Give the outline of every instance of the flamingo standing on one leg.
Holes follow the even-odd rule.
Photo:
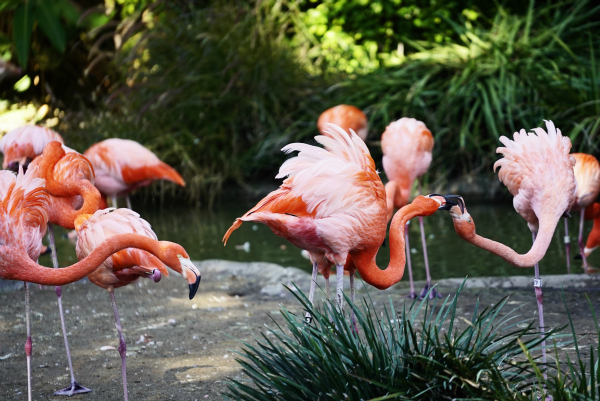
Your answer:
[[[226,243],[232,232],[245,221],[253,221],[265,224],[276,234],[288,240],[300,248],[308,250],[315,265],[335,264],[337,277],[337,305],[340,310],[343,305],[343,272],[345,268],[349,271],[351,279],[357,269],[364,281],[380,289],[385,289],[400,281],[404,272],[405,258],[403,225],[413,217],[421,215],[428,216],[440,209],[448,210],[453,203],[450,198],[439,196],[417,197],[414,202],[397,212],[392,221],[390,235],[390,264],[384,271],[377,267],[375,257],[386,235],[387,212],[384,187],[378,175],[368,149],[362,140],[352,131],[348,134],[337,126],[330,125],[328,135],[314,137],[324,148],[298,143],[292,144],[282,148],[285,153],[299,151],[298,155],[288,160],[282,165],[276,178],[287,177],[279,189],[270,193],[253,208],[233,223],[222,240]],[[311,303],[316,279],[316,269],[313,274],[309,296]],[[353,280],[351,280],[351,300],[354,294]]]
[[[431,133],[424,123],[413,118],[402,118],[387,126],[381,138],[381,146],[383,153],[383,166],[389,181],[385,186],[387,199],[387,215],[388,221],[391,219],[395,208],[399,209],[408,203],[414,180],[425,174],[432,160],[432,151],[434,144],[434,139]],[[429,267],[426,240],[423,222],[423,218],[419,216],[419,220],[427,282],[420,295],[422,299],[429,291],[429,298],[440,296],[435,288],[431,289],[431,277]],[[414,288],[410,255],[408,231],[408,224],[405,228],[407,262],[410,286],[410,297],[415,299],[416,295]],[[421,192],[421,183],[419,179],[419,195]]]
[[[93,165],[96,176],[95,185],[104,196],[111,198],[113,207],[117,207],[117,195],[126,195],[127,207],[131,209],[131,204],[128,194],[137,188],[149,185],[154,180],[169,180],[181,186],[185,186],[184,180],[173,168],[158,159],[156,155],[140,144],[131,140],[113,138],[96,143],[83,153]]]
[[[514,135],[514,141],[503,136],[499,139],[505,146],[497,149],[497,153],[501,153],[505,156],[494,164],[494,169],[500,166],[499,178],[514,196],[513,203],[516,211],[526,220],[534,240],[532,248],[524,255],[518,254],[509,247],[476,234],[473,220],[466,210],[453,207],[450,212],[454,222],[455,229],[461,238],[475,245],[499,256],[518,267],[535,267],[535,275],[534,284],[539,313],[540,331],[544,333],[543,304],[543,297],[538,263],[544,256],[549,246],[558,223],[563,215],[569,211],[576,201],[576,185],[573,170],[575,159],[569,154],[571,143],[568,137],[564,137],[551,121],[546,121],[547,132],[540,128],[533,129],[537,135],[532,133],[528,134],[523,129]],[[546,361],[545,341],[542,345],[544,364]]]
[[[584,240],[583,235],[584,217],[586,213],[586,209],[596,200],[600,191],[600,164],[594,156],[582,153],[576,153],[572,154],[576,161],[574,169],[574,173],[577,185],[576,201],[572,210],[580,210],[580,221],[578,239],[578,244],[581,256],[583,260],[583,269],[588,270],[588,265],[586,255],[584,251]],[[567,272],[570,273],[570,241],[568,231],[568,222],[565,216],[565,241],[567,260]]]
[[[50,194],[48,212],[49,220],[48,233],[54,269],[59,267],[52,225],[57,224],[68,229],[74,229],[74,221],[81,214],[87,214],[95,212],[98,208],[100,203],[100,194],[93,184],[94,180],[94,172],[90,162],[83,156],[75,152],[66,153],[59,142],[54,141],[47,144],[41,155],[34,159],[30,166],[39,166],[39,175],[46,180],[45,190]],[[80,385],[76,381],[69,347],[65,321],[62,304],[62,290],[61,286],[56,286],[55,291],[57,295],[61,324],[69,368],[71,376],[71,383],[69,387],[56,391],[54,395],[62,395],[71,396],[75,394],[90,392],[91,390]]]
[[[160,272],[168,276],[168,272],[163,262],[153,255],[143,250],[137,249],[125,249],[116,253],[103,262],[99,268],[88,275],[88,279],[93,283],[108,290],[112,305],[115,318],[115,322],[119,337],[119,351],[122,363],[122,376],[125,401],[128,399],[126,375],[126,345],[114,294],[114,289],[130,284],[140,277],[150,277],[156,281],[160,280]],[[149,224],[136,213],[128,209],[103,209],[92,215],[81,215],[75,222],[78,234],[77,253],[78,258],[82,259],[89,255],[97,246],[111,237],[120,234],[138,234],[154,241],[158,239]],[[201,276],[194,264],[180,256],[181,267],[172,267],[186,279],[189,284],[189,298],[192,299],[197,291]]]
[[[2,168],[11,170],[17,172],[20,165],[26,170],[30,162],[42,153],[45,146],[52,141],[56,141],[63,143],[62,137],[56,132],[48,128],[37,126],[24,126],[13,130],[4,135],[0,141],[0,152],[4,153],[4,158]]]

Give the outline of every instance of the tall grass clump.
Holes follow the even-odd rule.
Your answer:
[[[526,15],[512,15],[500,8],[492,21],[472,23],[444,18],[460,39],[457,43],[443,44],[416,41],[406,37],[404,43],[419,51],[408,56],[399,68],[381,69],[374,73],[341,83],[330,89],[338,94],[333,97],[366,109],[374,132],[381,132],[388,123],[402,116],[409,116],[424,120],[436,138],[432,174],[469,173],[490,167],[496,158],[495,151],[500,135],[510,135],[517,130],[543,126],[543,119],[551,119],[574,141],[575,148],[590,153],[599,149],[598,129],[600,125],[599,73],[595,50],[600,44],[599,24],[600,6],[585,0],[542,3],[531,0]]]
[[[481,310],[478,304],[470,320],[457,315],[457,304],[460,290],[452,300],[448,299],[440,306],[414,301],[407,310],[395,311],[392,303],[381,311],[376,310],[370,300],[363,300],[362,305],[353,309],[357,316],[358,336],[345,317],[330,303],[312,307],[302,293],[296,295],[303,308],[310,312],[313,318],[312,324],[306,324],[302,316],[281,308],[282,324],[278,323],[253,344],[245,343],[238,360],[248,380],[232,380],[225,397],[232,400],[380,400],[393,399],[416,400],[449,400],[468,399],[521,400],[532,399],[537,377],[532,365],[524,356],[521,346],[529,349],[538,347],[541,341],[539,333],[532,328],[533,322],[522,324],[513,310],[502,316],[507,300],[503,299],[495,305]],[[554,336],[554,330],[545,335]]]
[[[285,33],[290,20],[277,2],[242,2],[233,0],[201,3],[188,1],[164,2],[154,12],[151,26],[124,44],[116,63],[122,70],[124,83],[110,94],[105,111],[71,129],[69,140],[82,142],[79,147],[84,148],[95,141],[115,136],[136,140],[151,148],[158,156],[181,172],[187,184],[185,194],[193,200],[214,198],[226,180],[234,180],[243,186],[246,180],[259,178],[266,170],[271,176],[283,159],[278,150],[294,137],[307,135],[305,131],[314,132],[314,122],[305,116],[313,113],[311,103],[317,95],[315,87],[324,87],[319,78],[310,76],[298,65],[291,49],[285,46]]]

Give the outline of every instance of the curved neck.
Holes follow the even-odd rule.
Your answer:
[[[428,216],[434,214],[438,209],[440,205],[436,200],[422,196],[418,196],[412,203],[407,205],[402,208],[394,215],[390,228],[389,242],[390,244],[390,261],[388,267],[384,270],[379,269],[375,260],[378,248],[371,249],[364,251],[355,251],[351,253],[353,261],[363,280],[369,284],[379,289],[386,289],[400,281],[403,277],[406,259],[405,248],[404,227],[409,220],[418,216]]]
[[[53,224],[57,224],[66,229],[74,229],[74,222],[77,217],[82,214],[94,214],[99,208],[101,200],[101,196],[99,192],[91,182],[86,180],[79,180],[75,182],[58,183],[57,185],[67,188],[71,187],[76,189],[75,195],[80,195],[83,199],[83,206],[79,209],[73,208],[73,197],[68,195],[64,196],[56,196],[46,189],[50,196],[50,206],[48,210],[49,221]]]
[[[401,208],[407,204],[410,196],[410,190],[412,183],[402,186],[401,183],[395,180],[390,180],[385,186],[386,195],[386,199],[387,221],[392,220],[394,209],[395,207]]]
[[[475,233],[475,225],[470,217],[470,221],[455,219],[454,222],[455,229],[461,238],[487,251],[495,254],[499,256],[516,267],[525,268],[532,267],[540,261],[544,256],[551,242],[558,220],[554,221],[548,219],[540,221],[539,229],[532,247],[526,254],[519,254],[511,248],[503,244],[481,236]]]
[[[110,255],[127,248],[136,248],[148,251],[160,259],[164,264],[171,265],[163,257],[165,247],[172,243],[159,241],[137,234],[121,234],[110,237],[85,258],[77,263],[65,268],[55,269],[42,266],[32,261],[25,252],[6,246],[0,246],[0,279],[17,280],[52,286],[62,286],[80,280],[98,268]]]

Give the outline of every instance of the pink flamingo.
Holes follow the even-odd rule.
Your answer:
[[[399,209],[408,203],[414,180],[425,174],[429,167],[432,160],[432,151],[434,144],[434,139],[431,133],[424,123],[413,118],[402,118],[387,126],[381,138],[381,146],[383,153],[383,166],[389,181],[385,186],[387,201],[387,215],[388,221],[391,219],[395,208]],[[431,279],[429,267],[426,240],[423,222],[423,217],[419,216],[419,222],[427,282],[420,295],[421,299],[428,292],[430,299],[440,295],[435,288],[431,289]],[[406,225],[405,230],[407,262],[409,276],[410,290],[409,297],[416,298],[413,281],[408,232],[410,226]],[[421,182],[419,178],[418,193],[421,194]]]
[[[368,121],[366,115],[361,110],[354,106],[342,104],[328,109],[321,114],[317,122],[317,126],[322,135],[327,136],[328,124],[335,124],[347,132],[352,129],[364,142],[366,140],[368,133]]]
[[[337,281],[337,304],[340,311],[343,305],[343,273],[345,268],[350,272],[351,300],[354,301],[354,273],[357,269],[363,280],[379,289],[386,289],[401,280],[405,265],[404,232],[401,228],[413,217],[421,215],[428,216],[440,209],[448,210],[454,203],[451,198],[434,195],[417,197],[413,203],[398,211],[392,220],[390,232],[390,265],[383,271],[376,264],[376,255],[385,238],[387,223],[387,215],[385,190],[366,145],[352,130],[349,134],[335,125],[331,125],[327,136],[314,137],[324,148],[299,143],[291,144],[282,149],[287,153],[299,151],[298,155],[288,160],[282,165],[276,178],[286,178],[278,190],[271,192],[253,208],[233,223],[222,240],[226,243],[232,232],[245,221],[253,221],[265,224],[277,235],[281,236],[300,248],[308,251],[314,264],[309,299],[312,303],[318,267],[326,268],[333,263],[336,267]]]
[[[497,153],[501,153],[505,156],[494,164],[494,169],[500,166],[499,178],[514,196],[513,203],[516,211],[526,220],[533,237],[533,246],[526,254],[520,255],[508,246],[477,235],[473,220],[465,208],[453,207],[450,211],[456,231],[461,238],[504,259],[515,266],[523,268],[535,266],[534,286],[538,305],[540,330],[544,332],[542,283],[540,278],[538,262],[543,258],[549,246],[558,223],[563,215],[569,211],[576,201],[576,185],[573,170],[575,159],[569,154],[571,143],[568,137],[564,137],[551,121],[546,121],[547,132],[540,128],[532,129],[536,134],[527,134],[523,129],[514,135],[514,141],[503,136],[499,139],[505,146],[497,149]],[[546,362],[545,342],[542,342],[543,362]]]
[[[57,141],[64,144],[62,137],[56,132],[48,128],[37,126],[24,126],[13,130],[4,135],[0,141],[0,152],[4,153],[4,158],[2,168],[11,170],[17,172],[19,166],[23,166],[25,172],[27,167],[31,161],[41,154],[45,146],[52,141]]]
[[[87,276],[90,281],[100,287],[108,290],[112,305],[119,338],[119,349],[122,365],[122,376],[125,401],[128,397],[126,374],[126,345],[114,294],[114,289],[130,284],[140,277],[152,278],[156,282],[160,281],[161,273],[168,276],[168,271],[162,261],[152,254],[144,250],[128,248],[115,253],[103,262],[100,267]],[[129,209],[106,209],[98,211],[92,215],[82,215],[76,219],[75,225],[78,233],[77,256],[81,260],[88,256],[101,244],[110,238],[119,235],[135,234],[156,242],[157,238],[150,225],[137,214]],[[181,264],[170,266],[176,271],[181,274],[189,284],[189,299],[193,298],[198,288],[201,279],[200,272],[186,256],[178,255]]]
[[[575,258],[576,260],[585,256],[586,258],[590,256],[592,252],[600,246],[600,203],[596,203],[586,208],[585,213],[585,220],[593,220],[593,226],[589,234],[584,248],[581,255],[576,255]],[[588,265],[586,269],[585,267],[586,272],[597,272],[597,269],[593,268]]]
[[[117,207],[117,195],[126,195],[127,207],[131,209],[131,204],[128,194],[137,188],[149,185],[154,180],[169,180],[181,186],[185,186],[184,180],[173,168],[159,160],[157,156],[139,143],[131,140],[113,138],[96,143],[83,153],[88,158],[94,167],[96,178],[95,184],[103,196],[111,197],[113,206]]]
[[[100,194],[93,184],[94,178],[93,168],[88,160],[76,152],[66,153],[61,143],[54,141],[46,145],[41,155],[35,158],[29,166],[37,166],[38,175],[45,180],[45,191],[50,194],[47,210],[49,219],[48,228],[48,234],[54,269],[59,267],[52,225],[56,224],[68,229],[74,229],[74,221],[81,214],[94,212],[98,209],[100,201]],[[62,290],[61,286],[56,286],[55,291],[57,295],[61,324],[69,368],[71,376],[71,383],[69,387],[56,391],[54,395],[64,395],[68,396],[92,391],[77,383],[73,367],[62,304]]]
[[[584,252],[584,240],[583,236],[584,218],[587,208],[592,205],[600,192],[600,164],[594,156],[582,153],[573,153],[572,155],[576,161],[574,169],[574,173],[577,185],[576,201],[572,210],[580,210],[580,219],[578,240],[578,244],[581,256],[583,260],[583,267],[586,271],[588,267],[586,252]],[[570,240],[568,232],[568,222],[565,216],[564,222],[565,226],[565,243],[567,259],[567,272],[570,273]]]

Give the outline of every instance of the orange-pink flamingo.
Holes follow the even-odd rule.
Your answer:
[[[525,254],[521,255],[505,245],[476,234],[474,221],[465,208],[453,207],[450,211],[456,231],[461,238],[504,259],[515,266],[525,268],[534,266],[535,270],[534,286],[538,306],[540,330],[544,333],[542,281],[539,272],[539,262],[547,251],[558,223],[563,215],[569,211],[576,201],[576,185],[573,170],[575,159],[569,154],[571,143],[568,137],[564,137],[551,121],[546,121],[547,132],[540,128],[533,129],[534,133],[527,134],[523,129],[514,135],[514,141],[502,136],[500,140],[504,146],[497,149],[497,153],[501,153],[505,156],[494,164],[494,169],[500,167],[498,175],[501,182],[505,184],[514,197],[513,202],[515,209],[526,221],[533,237],[533,247]],[[545,342],[542,342],[543,362],[546,362]]]
[[[585,256],[586,258],[590,256],[592,252],[600,246],[600,203],[596,202],[586,208],[585,213],[585,220],[593,220],[593,226],[589,234],[587,239],[583,250],[581,255],[576,255],[575,259]],[[588,272],[597,272],[597,269],[592,268],[588,266],[584,269]]]
[[[31,161],[41,154],[45,146],[52,141],[56,141],[63,143],[62,137],[56,132],[48,128],[37,126],[24,126],[13,130],[4,135],[0,140],[0,150],[4,155],[2,168],[11,170],[17,172],[20,165],[25,171]]]
[[[399,209],[408,203],[414,180],[419,179],[418,193],[421,194],[421,184],[420,177],[426,173],[432,160],[432,151],[434,144],[434,139],[431,133],[424,123],[413,118],[401,118],[387,126],[381,138],[381,146],[383,153],[383,167],[389,182],[385,185],[387,204],[387,214],[388,222],[392,217],[394,209]],[[431,277],[429,267],[426,240],[422,215],[419,220],[426,275],[426,284],[421,293],[420,298],[428,293],[431,298],[439,296],[435,288],[431,289]],[[410,287],[409,297],[416,298],[414,287],[409,244],[408,224],[405,229],[407,263]]]
[[[100,194],[93,184],[94,178],[93,168],[88,160],[76,152],[66,153],[61,143],[54,141],[46,145],[41,155],[35,158],[30,165],[40,167],[36,170],[40,177],[45,179],[45,190],[50,195],[47,210],[49,219],[48,228],[48,234],[54,269],[59,267],[52,225],[56,224],[68,229],[74,229],[74,221],[81,214],[92,213],[99,209]],[[75,377],[67,334],[62,304],[62,290],[61,286],[56,286],[55,291],[57,295],[61,324],[69,368],[71,376],[71,383],[69,387],[56,391],[54,395],[62,395],[71,396],[75,394],[90,392],[91,390],[78,384]]]
[[[103,196],[111,198],[113,207],[117,207],[117,195],[126,195],[127,207],[131,209],[129,193],[137,188],[145,186],[156,180],[169,180],[181,186],[185,186],[184,180],[172,167],[161,161],[154,153],[135,141],[115,138],[111,138],[92,145],[89,149],[84,152],[84,156],[88,158],[94,167],[96,178],[95,184]]]
[[[129,248],[115,253],[103,262],[100,267],[87,276],[90,281],[101,288],[107,289],[110,297],[119,338],[119,349],[122,365],[122,377],[125,401],[128,400],[126,373],[126,346],[114,293],[114,289],[130,284],[141,277],[151,278],[156,282],[160,280],[161,274],[168,275],[168,271],[161,260],[145,250]],[[83,259],[89,255],[102,243],[114,236],[135,234],[154,242],[158,239],[149,224],[136,213],[129,209],[105,209],[98,211],[92,215],[84,214],[77,218],[75,223],[78,236],[76,252],[79,259]],[[201,279],[200,273],[191,261],[183,254],[179,254],[180,265],[170,265],[170,267],[182,275],[189,284],[189,298],[193,299]]]
[[[343,305],[343,273],[345,268],[350,272],[351,300],[354,301],[354,274],[357,269],[364,281],[380,289],[385,289],[400,281],[403,276],[405,263],[404,236],[403,226],[412,218],[419,215],[428,216],[440,209],[448,210],[453,204],[451,198],[432,195],[428,197],[418,196],[413,203],[398,211],[392,220],[390,232],[390,264],[384,271],[376,265],[376,255],[385,238],[387,223],[387,215],[385,190],[366,145],[352,130],[348,133],[334,125],[330,125],[328,135],[314,137],[324,148],[298,143],[290,144],[282,149],[287,153],[298,151],[298,155],[289,159],[282,165],[276,178],[286,178],[279,189],[270,193],[253,208],[233,223],[222,240],[226,243],[232,232],[245,221],[253,221],[265,224],[277,235],[281,236],[300,248],[309,251],[313,264],[313,271],[308,301],[312,302],[318,268],[335,264],[337,277],[337,306],[341,309]]]
[[[335,124],[347,132],[351,129],[364,141],[366,140],[368,133],[368,121],[366,115],[361,110],[354,106],[350,105],[341,104],[328,109],[320,115],[317,122],[317,126],[322,135],[327,136],[328,124]]]
[[[584,251],[584,239],[583,234],[584,222],[584,218],[587,208],[592,205],[600,192],[600,164],[594,156],[583,153],[573,153],[572,155],[576,161],[574,169],[574,173],[577,186],[576,201],[572,210],[580,210],[580,220],[578,238],[578,244],[581,257],[583,260],[583,268],[587,270],[588,266],[586,254]],[[565,229],[565,241],[567,261],[567,272],[570,273],[570,240],[568,232],[568,222],[566,218],[564,219]]]

